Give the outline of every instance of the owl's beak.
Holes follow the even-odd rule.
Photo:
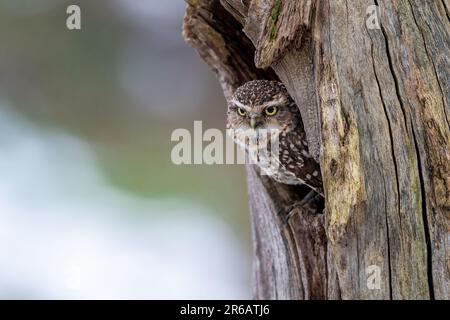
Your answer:
[[[250,121],[250,125],[252,129],[255,129],[259,123],[259,119],[258,118],[254,116],[255,117],[251,117]]]

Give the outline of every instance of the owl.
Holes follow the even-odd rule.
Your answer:
[[[291,185],[305,184],[318,193],[323,195],[323,187],[319,163],[310,155],[300,111],[282,83],[274,81],[260,80],[254,80],[246,83],[236,90],[228,104],[227,121],[227,129],[236,143],[248,153],[252,154],[261,172],[278,182]],[[274,145],[278,146],[276,152],[272,152]],[[267,163],[275,163],[277,166],[268,166]]]

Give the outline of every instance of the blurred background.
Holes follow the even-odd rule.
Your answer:
[[[0,299],[31,299],[70,298],[76,299],[217,298],[231,299],[250,298],[250,233],[244,167],[239,165],[173,165],[170,159],[170,150],[177,143],[169,141],[172,131],[177,128],[193,129],[193,120],[203,120],[203,129],[214,128],[225,129],[225,100],[214,76],[193,50],[182,40],[181,27],[185,6],[184,1],[131,0],[85,1],[39,0],[0,0]],[[81,7],[81,30],[68,30],[66,8],[73,3]]]

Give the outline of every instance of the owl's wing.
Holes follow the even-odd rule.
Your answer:
[[[324,196],[323,184],[321,175],[320,166],[313,158],[307,158],[309,159],[304,159],[304,163],[303,167],[297,167],[293,170],[296,177],[300,179],[307,185],[320,194]]]
[[[287,135],[284,140],[280,141],[282,153],[281,156],[281,163],[300,180],[314,190],[324,196],[320,165],[309,153],[305,133],[302,131],[294,131]]]

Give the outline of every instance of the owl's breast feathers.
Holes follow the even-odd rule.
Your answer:
[[[320,165],[309,153],[305,134],[302,128],[296,128],[300,130],[293,130],[286,132],[282,132],[279,137],[279,167],[276,172],[272,172],[270,176],[275,180],[281,183],[288,184],[306,184],[317,192],[323,195],[323,185],[321,177]]]

